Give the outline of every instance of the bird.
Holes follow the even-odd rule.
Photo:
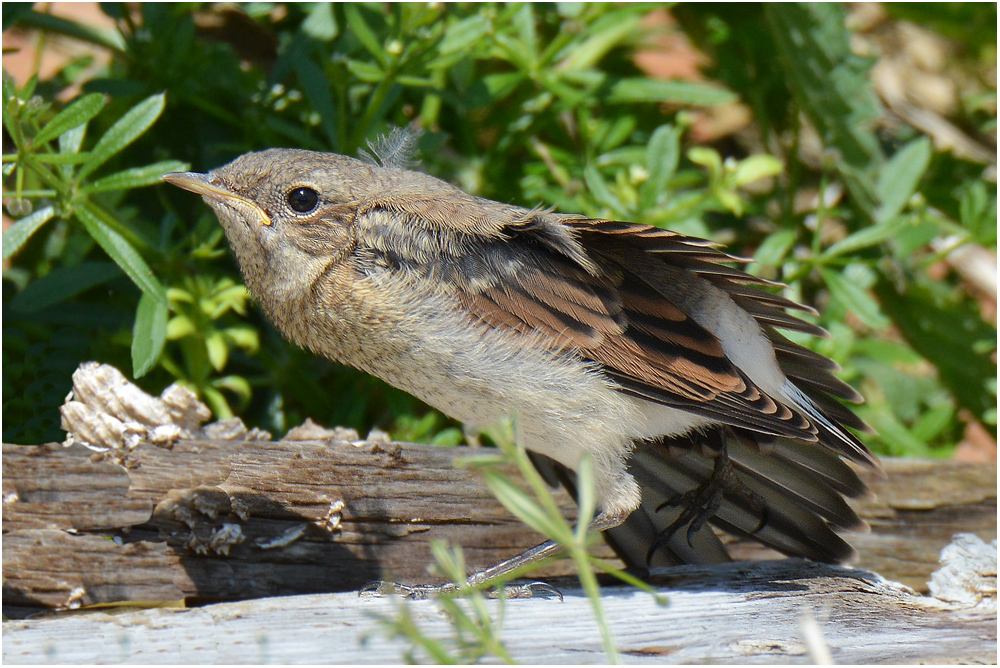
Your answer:
[[[296,149],[272,149],[246,154],[212,171],[167,173],[163,180],[201,196],[219,218],[250,294],[281,333],[297,346],[376,376],[475,429],[515,415],[516,437],[547,477],[573,488],[582,456],[590,457],[598,512],[592,523],[628,565],[638,570],[685,563],[712,564],[730,559],[716,529],[755,540],[785,554],[833,564],[848,561],[856,554],[837,530],[868,530],[845,500],[870,495],[858,471],[882,472],[878,460],[855,434],[872,431],[843,401],[861,403],[860,393],[835,376],[837,363],[787,338],[781,330],[828,337],[824,329],[793,314],[817,312],[774,292],[782,285],[744,272],[748,260],[725,252],[715,243],[652,226],[506,204],[472,195],[445,181],[408,168],[404,136],[360,158]],[[482,583],[558,549],[548,542],[469,578]]]

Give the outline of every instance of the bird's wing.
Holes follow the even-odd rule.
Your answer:
[[[387,198],[368,207],[369,212],[379,208],[396,215],[364,217],[370,222],[363,231],[369,247],[394,248],[391,263],[431,275],[442,288],[452,293],[474,317],[488,324],[538,338],[555,348],[572,350],[583,358],[596,363],[628,393],[720,422],[766,434],[816,442],[826,427],[797,406],[765,392],[725,354],[719,340],[672,296],[687,285],[696,290],[705,281],[725,290],[732,297],[731,307],[745,309],[769,332],[774,326],[820,334],[824,331],[787,314],[786,308],[802,308],[785,299],[755,288],[767,282],[726,265],[738,259],[715,250],[709,242],[646,226],[570,217],[497,205],[494,210],[477,210],[467,225],[437,224],[449,212],[436,210],[433,216],[411,198]],[[852,397],[850,388],[836,380],[815,357],[774,333],[776,354],[795,358],[797,373],[814,387]],[[382,244],[371,237],[389,235],[405,240],[404,228],[413,225],[430,226],[435,249],[415,248],[404,243]],[[841,411],[854,427],[859,423],[846,408]],[[859,458],[854,447],[847,454]]]

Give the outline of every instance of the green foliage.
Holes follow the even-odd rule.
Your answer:
[[[97,359],[131,370],[151,392],[177,380],[197,391],[219,417],[234,415],[279,434],[308,417],[327,424],[388,428],[394,437],[449,445],[462,441],[460,426],[391,387],[288,346],[249,302],[216,220],[198,198],[157,185],[161,173],[186,167],[209,170],[247,151],[282,145],[353,154],[393,126],[420,125],[420,168],[488,198],[652,224],[719,241],[761,262],[750,269],[788,283],[792,297],[824,307],[819,321],[834,338],[802,343],[834,358],[870,402],[859,410],[881,433],[865,439],[877,450],[899,454],[946,455],[961,433],[965,414],[996,431],[996,327],[983,320],[974,296],[953,271],[939,271],[947,251],[968,242],[996,249],[996,189],[981,166],[940,151],[910,128],[885,128],[869,75],[873,60],[854,55],[840,5],[680,5],[671,9],[686,36],[714,59],[706,81],[654,79],[638,68],[632,55],[654,37],[644,17],[659,5],[273,4],[150,4],[100,6],[117,25],[111,32],[52,16],[29,5],[5,6],[4,27],[81,41],[110,57],[109,65],[95,68],[93,56],[81,55],[44,80],[32,79],[19,88],[3,76],[4,197],[15,224],[4,232],[4,439],[28,443],[59,437],[57,408],[68,390],[72,360]],[[749,106],[760,147],[746,155],[727,142],[694,146],[690,136],[705,110],[737,102]],[[909,4],[890,11],[969,40],[969,59],[995,57],[995,39],[967,27],[966,14],[995,14],[995,6],[928,11]],[[968,98],[957,126],[995,130],[995,87]],[[802,157],[810,136],[822,145],[819,160]],[[68,87],[80,91],[62,105]]]
[[[595,570],[603,571],[652,595],[657,604],[665,606],[668,602],[647,584],[591,555],[589,549],[599,535],[589,530],[596,508],[593,473],[590,457],[584,454],[577,472],[578,516],[575,528],[566,521],[548,485],[533,466],[524,448],[515,443],[513,424],[508,422],[491,427],[489,434],[500,450],[466,460],[465,465],[480,468],[492,493],[515,516],[536,531],[561,546],[562,554],[573,560],[584,592],[591,604],[608,662],[617,665],[620,659],[603,610]],[[502,642],[500,631],[503,622],[505,585],[512,579],[525,576],[552,560],[552,556],[508,574],[502,581],[484,582],[481,587],[492,587],[500,593],[495,621],[490,613],[483,591],[470,587],[461,548],[449,548],[440,541],[431,544],[436,560],[436,570],[455,584],[455,589],[436,598],[436,603],[452,624],[455,636],[450,639],[433,639],[419,628],[404,601],[397,601],[395,617],[380,619],[382,631],[391,638],[405,638],[411,645],[405,657],[411,664],[429,659],[438,664],[469,664],[491,655],[509,663],[514,663]],[[527,482],[530,492],[513,483],[500,469],[514,466]]]
[[[431,545],[437,569],[460,588],[455,592],[444,594],[435,599],[435,604],[450,622],[454,633],[454,638],[442,639],[432,637],[424,631],[413,617],[408,602],[404,600],[394,600],[396,611],[395,616],[379,618],[380,631],[390,639],[403,639],[410,645],[403,655],[407,663],[414,664],[462,665],[476,663],[486,657],[495,657],[508,664],[516,663],[508,652],[500,637],[505,609],[503,597],[498,599],[495,614],[491,613],[486,595],[481,591],[464,587],[467,574],[461,547],[449,548],[443,541],[433,541]]]

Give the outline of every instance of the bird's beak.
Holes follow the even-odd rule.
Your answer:
[[[257,214],[262,224],[269,226],[273,223],[268,214],[256,203],[227,189],[218,178],[212,178],[209,174],[193,172],[173,172],[165,174],[161,177],[165,181],[180,188],[201,195],[208,203],[215,202],[226,204],[236,209],[249,208]]]

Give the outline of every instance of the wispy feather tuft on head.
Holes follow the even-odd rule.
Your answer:
[[[375,166],[393,169],[407,169],[415,165],[417,161],[412,157],[416,154],[417,144],[422,132],[419,128],[394,128],[388,134],[368,143],[368,150],[359,149],[359,159]]]

